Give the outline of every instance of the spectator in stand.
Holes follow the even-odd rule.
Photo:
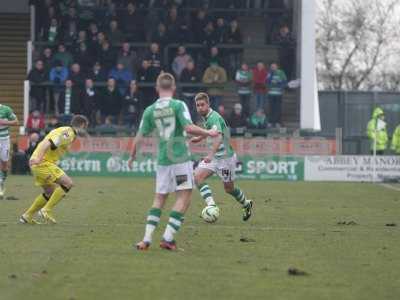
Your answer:
[[[51,48],[48,47],[44,49],[42,55],[40,56],[40,60],[42,60],[45,72],[46,72],[47,76],[49,75],[50,71],[53,66],[55,61],[54,62],[53,52]]]
[[[165,24],[167,28],[167,33],[169,38],[169,42],[172,43],[177,43],[179,40],[180,20],[179,22],[177,8],[176,6],[172,6],[168,11],[168,15],[166,19]]]
[[[42,86],[38,86],[35,84],[42,84],[48,80],[48,74],[47,74],[42,60],[37,60],[35,66],[29,73],[27,78],[31,84],[30,96],[33,101],[31,101],[31,109],[37,109],[43,112],[45,101],[46,91],[46,87]]]
[[[78,86],[74,84],[72,80],[67,80],[65,83],[65,89],[61,92],[60,97],[58,103],[58,111],[61,116],[61,122],[64,124],[69,124],[73,114],[78,114],[82,113],[81,92]]]
[[[243,110],[244,115],[249,116],[250,114],[251,95],[252,79],[252,73],[246,63],[243,63],[240,70],[237,71],[235,76],[235,80],[238,87],[238,93]]]
[[[142,110],[142,106],[144,102],[144,97],[143,93],[139,90],[135,80],[132,80],[128,89],[125,95],[123,103],[123,110],[124,114],[123,119],[123,123],[131,128],[138,128],[140,117]]]
[[[208,54],[208,64],[215,63],[216,63],[221,66],[224,66],[224,62],[223,58],[220,54],[220,52],[218,48],[214,46],[215,47],[211,47]]]
[[[291,33],[287,25],[283,25],[280,29],[279,34],[276,39],[276,43],[280,45],[279,54],[279,59],[281,63],[282,68],[286,74],[289,80],[293,79],[293,71],[295,64],[295,54],[296,56],[295,50],[296,42]]]
[[[104,135],[109,136],[107,135],[113,136],[117,134],[119,128],[114,124],[115,122],[115,117],[111,116],[112,115],[108,115],[104,118],[104,122],[96,126],[96,130],[100,135]]]
[[[280,127],[281,122],[282,98],[285,89],[287,85],[287,78],[283,70],[279,69],[277,63],[272,63],[270,67],[270,71],[267,76],[268,96],[270,104],[270,119],[272,126],[276,127]]]
[[[98,31],[96,40],[91,46],[93,54],[97,57],[99,56],[102,50],[103,44],[104,44],[106,40],[106,36],[104,32],[99,32]]]
[[[43,114],[38,110],[35,110],[30,113],[27,120],[26,127],[28,134],[35,132],[40,134],[44,129],[45,127],[45,119]]]
[[[187,63],[186,67],[182,72],[180,78],[180,82],[183,83],[197,84],[201,82],[201,78],[193,60],[189,60]],[[192,116],[196,116],[195,110],[194,96],[199,92],[199,88],[197,87],[183,87],[182,90],[182,95],[192,115]]]
[[[85,84],[85,88],[82,94],[81,103],[82,101],[82,114],[86,116],[89,120],[89,125],[95,126],[96,122],[96,113],[98,109],[97,101],[97,97],[98,97],[97,91],[94,87],[94,84],[92,79],[86,79]]]
[[[54,56],[54,60],[56,60],[61,61],[64,67],[69,68],[70,66],[73,62],[73,58],[71,54],[66,49],[65,45],[63,44],[59,44],[58,47],[58,51]]]
[[[108,33],[107,36],[112,45],[117,45],[121,43],[123,39],[123,35],[121,31],[119,30],[118,23],[116,20],[112,20],[110,23],[110,28]]]
[[[50,81],[51,81],[53,85],[54,105],[54,109],[56,114],[58,115],[58,105],[60,94],[63,91],[65,83],[69,75],[68,68],[64,67],[62,61],[56,61],[55,65],[56,66],[51,69],[50,74]]]
[[[269,44],[273,42],[273,38],[276,34],[278,31],[279,25],[283,16],[283,12],[278,11],[281,10],[285,10],[286,8],[285,1],[279,0],[269,0],[267,8],[272,10],[268,13],[268,17],[266,19],[266,35],[267,33],[266,39],[266,43]]]
[[[199,43],[203,43],[204,29],[206,26],[208,22],[208,17],[207,19],[206,11],[202,9],[201,9],[197,12],[196,16],[192,22],[192,26],[194,38],[194,42]]]
[[[215,46],[217,43],[217,37],[215,32],[214,25],[212,21],[209,21],[203,31],[201,43],[207,47],[209,48]]]
[[[116,67],[113,68],[109,74],[109,77],[114,78],[117,84],[117,87],[121,95],[125,95],[129,86],[131,81],[135,79],[131,71],[127,70],[121,62],[118,62],[116,66]]]
[[[103,44],[100,52],[98,58],[98,60],[101,64],[107,73],[108,72],[109,72],[115,64],[116,62],[117,56],[113,49],[112,49],[110,44],[106,39]]]
[[[152,67],[151,66],[149,61],[145,60],[143,60],[141,68],[139,68],[137,75],[137,79],[139,83],[154,83],[158,75],[157,71]],[[142,87],[139,89],[143,92],[145,100],[143,104],[144,108],[153,103],[154,99],[156,95],[154,87]]]
[[[138,68],[138,56],[136,52],[132,50],[129,43],[128,42],[124,42],[120,51],[117,58],[117,61],[123,64],[125,69],[130,71],[136,73],[136,72]]]
[[[227,27],[224,18],[220,17],[217,20],[216,24],[215,35],[217,44],[223,43],[224,41],[225,35],[226,37]]]
[[[102,67],[100,63],[101,62],[96,62],[93,67],[91,71],[89,72],[87,77],[91,79],[95,82],[105,82],[107,79],[107,73]]]
[[[49,44],[54,45],[59,39],[60,31],[60,27],[56,18],[52,18],[48,29],[45,34],[45,39]]]
[[[193,38],[192,33],[189,26],[189,20],[188,22],[187,18],[181,18],[183,19],[179,22],[178,35],[178,42],[185,43],[189,43],[193,41]]]
[[[90,43],[90,42],[87,37],[87,32],[84,30],[80,30],[77,38],[74,42],[75,46],[74,45],[75,51],[75,53],[79,51],[79,47],[83,42],[87,47]]]
[[[97,24],[95,22],[91,22],[89,26],[88,35],[88,40],[91,48],[93,46],[97,43],[97,41],[99,30]]]
[[[212,62],[205,72],[203,76],[203,83],[213,85],[213,86],[208,88],[208,93],[210,97],[211,102],[211,106],[215,111],[222,101],[224,85],[227,81],[227,75],[225,69],[214,62]]]
[[[29,159],[35,150],[41,139],[40,137],[40,133],[36,131],[34,131],[29,134],[29,138],[28,147],[25,151],[25,153],[28,159],[29,161]],[[43,124],[44,126],[44,123]]]
[[[94,59],[92,54],[89,51],[86,44],[82,42],[79,46],[79,50],[78,51],[75,55],[75,62],[80,65],[83,73],[88,73],[92,67],[94,63]]]
[[[55,129],[62,126],[62,123],[61,123],[56,115],[51,115],[53,116],[50,116],[48,124],[46,125],[45,132],[47,134],[54,129]]]
[[[81,89],[85,86],[84,85],[86,77],[81,70],[81,68],[79,64],[78,63],[74,63],[71,67],[68,79],[72,81],[73,85],[78,88]]]
[[[144,41],[145,37],[145,21],[142,13],[137,11],[136,6],[133,2],[129,2],[125,11],[121,18],[124,32],[127,36],[130,42],[140,42]]]
[[[99,107],[101,115],[101,119],[104,120],[107,116],[111,116],[114,122],[118,121],[121,113],[122,107],[123,99],[116,86],[116,81],[112,78],[108,78],[107,85],[99,99]]]
[[[230,128],[236,129],[239,131],[243,131],[247,126],[246,116],[243,113],[242,106],[240,103],[236,103],[234,106],[233,110],[230,117],[228,121]],[[241,133],[243,132],[239,132],[237,133]]]
[[[169,43],[170,39],[169,39],[166,26],[162,23],[160,23],[157,28],[157,29],[153,34],[151,38],[151,42],[159,44],[162,49],[163,49],[165,45]]]
[[[59,20],[59,16],[55,8],[52,4],[47,6],[46,16],[45,16],[43,24],[43,32],[42,32],[44,39],[46,35],[45,34],[48,29],[51,25],[51,20],[54,19]]]
[[[158,77],[158,75],[161,71],[163,67],[162,60],[161,56],[160,51],[159,45],[156,43],[152,43],[150,46],[150,50],[148,54],[146,55],[145,60],[147,60],[150,64],[150,65],[156,73]]]
[[[239,45],[243,43],[243,41],[241,31],[236,20],[232,20],[225,36],[224,42],[227,44],[235,45]],[[229,56],[230,67],[230,71],[232,71],[236,70],[239,66],[241,61],[242,51],[241,49],[231,49],[226,52]],[[234,72],[230,72],[231,74]]]
[[[69,7],[68,9],[68,13],[64,18],[62,22],[63,26],[63,41],[67,42],[72,42],[76,40],[80,26],[79,21],[79,17],[78,19],[76,8],[74,7]]]
[[[253,81],[254,92],[256,99],[256,109],[265,109],[266,95],[267,90],[266,81],[268,73],[263,62],[258,62],[256,66],[253,70],[253,77],[252,75]]]
[[[249,127],[253,129],[266,129],[268,124],[267,119],[265,113],[263,109],[258,109],[252,114],[249,120]]]
[[[183,46],[179,46],[177,51],[177,55],[172,63],[171,67],[174,73],[179,80],[180,77],[182,72],[185,68],[187,66],[188,62],[192,60],[192,57],[186,52],[186,48]]]
[[[222,105],[219,105],[217,109],[219,114],[223,117],[224,120],[227,120],[228,118],[226,114],[225,106],[221,104]]]

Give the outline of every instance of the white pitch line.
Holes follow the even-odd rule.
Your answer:
[[[383,186],[382,187],[392,190],[399,191],[400,193],[400,188],[398,188],[390,184],[383,183],[379,185]]]

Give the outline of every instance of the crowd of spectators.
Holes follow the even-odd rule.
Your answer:
[[[244,40],[238,19],[241,13],[237,11],[217,11],[212,14],[210,8],[262,8],[285,9],[285,0],[252,1],[214,0],[187,1],[183,0],[138,0],[134,1],[114,0],[46,0],[30,2],[37,7],[37,40],[44,42],[45,47],[36,46],[34,65],[28,76],[31,86],[31,113],[27,126],[30,131],[43,130],[45,114],[50,115],[61,124],[68,122],[74,113],[82,113],[88,117],[92,125],[99,128],[117,126],[136,128],[142,112],[155,99],[154,81],[162,71],[172,72],[179,83],[200,85],[190,87],[183,85],[180,96],[186,101],[191,111],[195,110],[193,97],[200,89],[201,84],[206,84],[213,108],[219,111],[224,109],[224,84],[232,80],[236,83],[240,102],[235,105],[231,116],[227,117],[231,127],[248,127],[260,129],[280,124],[281,98],[288,78],[292,77],[295,44],[288,26],[282,22],[282,12],[269,13],[266,42],[280,44],[285,49],[279,53],[283,71],[274,63],[268,69],[261,61],[254,67],[243,63],[242,49],[220,49],[219,44],[241,45]],[[180,44],[165,58],[163,50],[167,44]],[[203,46],[186,49],[185,44],[194,43]],[[131,47],[131,43],[144,43],[140,46]],[[270,119],[264,114],[269,111]],[[267,97],[270,105],[267,110]],[[256,103],[252,105],[253,97]]]

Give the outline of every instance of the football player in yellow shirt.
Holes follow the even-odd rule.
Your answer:
[[[51,211],[57,203],[65,196],[72,187],[73,183],[71,179],[62,169],[57,166],[57,163],[61,158],[69,149],[76,137],[84,134],[89,122],[85,116],[79,115],[75,115],[71,121],[71,126],[66,126],[57,128],[51,131],[39,144],[33,153],[29,162],[31,170],[35,180],[35,185],[43,188],[43,194],[37,196],[30,208],[20,217],[20,222],[26,224],[35,224],[39,223],[33,217],[35,213],[39,212],[39,215],[48,223],[57,223]]]

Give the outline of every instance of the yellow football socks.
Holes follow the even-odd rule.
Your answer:
[[[43,208],[43,210],[50,211],[54,208],[61,199],[65,196],[66,192],[63,188],[59,186],[54,191],[47,203]]]
[[[40,194],[40,195],[36,197],[33,203],[29,209],[24,213],[27,215],[32,216],[43,207],[46,205],[47,201],[47,200],[43,194]]]

